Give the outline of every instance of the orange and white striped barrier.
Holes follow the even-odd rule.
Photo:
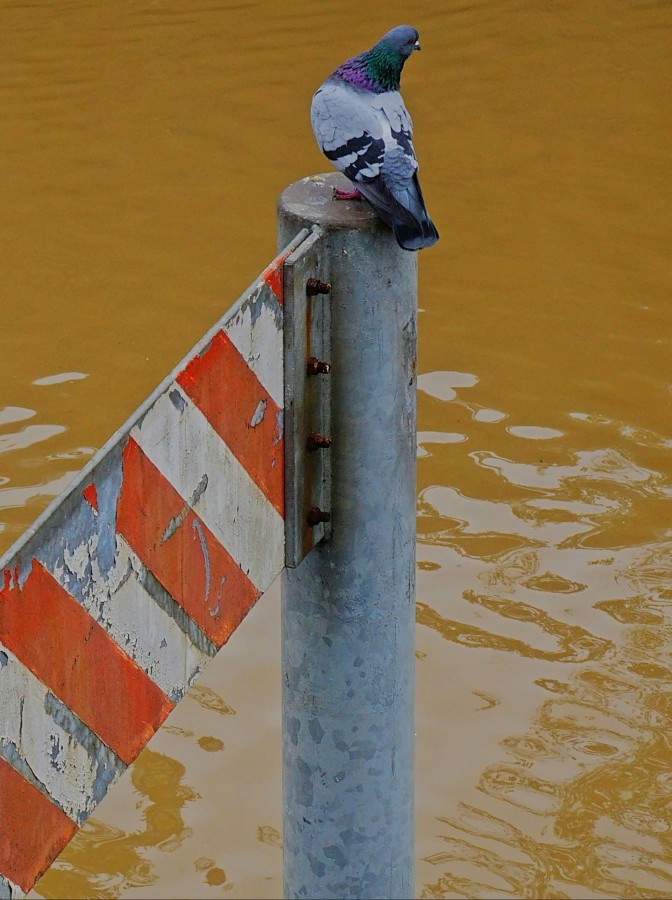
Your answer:
[[[210,658],[214,656],[283,567],[285,559],[283,393],[283,260],[308,235],[304,230],[283,252],[101,451],[0,562],[0,898],[24,896],[158,728]]]

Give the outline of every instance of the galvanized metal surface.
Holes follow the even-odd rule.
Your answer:
[[[330,301],[328,260],[323,251],[324,232],[317,226],[309,236],[286,260],[284,266],[285,326],[285,437],[286,459],[285,489],[286,495],[286,565],[296,567],[310,550],[331,535],[330,509],[331,505],[331,447],[318,439],[329,438],[331,427],[331,376]],[[311,523],[310,509],[323,511],[322,520]]]
[[[293,241],[118,432],[0,562],[0,897],[19,896],[30,888],[171,711],[200,670],[220,648],[284,565],[283,260],[309,234],[303,231]]]
[[[414,644],[417,256],[399,249],[391,234],[363,203],[334,202],[331,189],[345,180],[333,175],[296,182],[283,193],[280,203],[279,245],[300,228],[318,225],[324,232],[319,253],[328,259],[332,341],[332,538],[314,549],[297,568],[284,569],[282,610],[285,893],[289,898],[408,898],[413,896],[413,700]]]

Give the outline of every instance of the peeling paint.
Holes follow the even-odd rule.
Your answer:
[[[249,310],[250,320],[250,326],[253,328],[260,316],[263,302],[263,287],[261,284],[256,292],[252,294],[246,305],[246,310]]]
[[[170,520],[167,525],[161,538],[161,543],[163,544],[167,542],[177,531],[191,512],[191,508],[189,504],[185,503],[179,513]]]
[[[247,364],[273,399],[277,406],[283,406],[283,361],[282,344],[283,322],[284,315],[282,307],[274,297],[269,297],[270,292],[266,289],[261,296],[267,298],[262,302],[252,305],[246,304],[241,311],[241,316],[227,323],[225,330],[231,341]],[[277,346],[276,352],[268,351],[272,346]]]
[[[210,592],[211,580],[211,573],[210,562],[207,545],[205,539],[204,533],[200,521],[194,519],[192,527],[197,534],[199,539],[204,562],[205,576],[205,585],[204,594],[206,602]]]
[[[177,516],[173,517],[167,525],[161,540],[164,543],[169,540],[183,523],[194,507],[207,487],[208,482],[208,478],[205,473],[199,482],[190,499],[183,507]]]
[[[0,875],[0,900],[22,900],[27,895],[19,887],[4,876]]]
[[[250,426],[254,428],[261,424],[264,418],[267,402],[264,398],[258,404],[252,417],[250,421]]]
[[[276,431],[272,442],[276,445],[282,441],[284,434],[284,409],[280,409],[276,414]]]
[[[116,781],[127,767],[120,758],[85,726],[83,722],[52,694],[48,691],[45,698],[45,712],[78,744],[84,748],[88,755],[95,773],[91,788],[90,805],[77,816],[78,825],[87,818],[89,814],[102,799],[111,785]]]
[[[216,606],[210,610],[210,614],[213,618],[219,615],[221,608],[223,593],[227,580],[227,576],[223,576],[220,578],[220,582],[217,594],[216,602]]]
[[[132,436],[149,462],[157,471],[170,473],[170,488],[180,497],[189,496],[193,489],[193,471],[208,474],[208,488],[194,505],[193,510],[214,540],[225,548],[230,557],[259,590],[265,590],[282,567],[284,556],[284,519],[228,445],[215,430],[201,410],[189,399],[181,420],[190,438],[187,445],[184,434],[168,429],[169,436],[166,440],[166,418],[170,421],[172,405],[165,397],[156,403],[153,416],[145,419],[142,429],[133,430]],[[238,426],[252,434],[264,433],[265,423],[254,430],[246,429],[244,421]],[[189,457],[189,470],[175,461]],[[282,477],[277,477],[278,495],[284,483]],[[263,460],[267,464],[271,454],[267,452]],[[281,457],[281,447],[274,452]]]
[[[125,769],[138,745],[130,746],[122,733],[127,726],[143,744],[163,720],[152,705],[155,695],[161,699],[161,714],[180,698],[282,568],[284,553],[283,427],[284,421],[282,263],[277,259],[87,465],[0,562],[0,612],[20,606],[23,619],[0,615],[0,762],[5,768],[7,784],[30,784],[44,828],[29,822],[24,837],[27,865],[18,879],[23,887],[35,877],[30,865],[47,866],[54,857],[49,828],[60,848],[72,837],[71,823],[81,825]],[[126,674],[117,681],[129,694],[128,720],[100,688],[103,664]],[[241,407],[223,401],[242,387],[247,391],[247,416],[235,415],[236,439],[227,432],[226,417]],[[24,896],[12,868],[10,881],[0,859],[0,900]],[[132,443],[147,462],[129,483],[128,448]],[[72,661],[53,664],[51,637]],[[168,486],[162,497],[155,495],[150,466]],[[135,518],[137,529],[129,536],[121,526],[124,516]],[[183,573],[196,570],[200,579],[195,598],[192,583]],[[211,407],[201,405],[203,384],[214,399]],[[284,256],[306,238],[303,231]],[[216,356],[228,344],[229,357]]]
[[[184,671],[193,667],[200,670],[215,651],[214,647],[175,601],[151,574],[123,539],[117,535],[117,552],[116,565],[107,574],[106,579],[100,577],[95,556],[91,556],[92,572],[79,600],[83,606],[123,648],[150,676],[174,702],[181,697],[184,689]],[[69,571],[83,572],[87,567],[87,561],[94,548],[84,545],[64,555]],[[54,573],[59,581],[67,580],[58,568]],[[159,642],[160,637],[166,641],[165,650]]]
[[[169,397],[178,412],[182,412],[184,408],[184,401],[182,396],[179,391],[174,389],[174,390],[169,391]]]
[[[59,764],[59,757],[62,751],[62,748],[59,739],[57,735],[51,734],[49,737],[51,744],[50,756],[52,767],[58,771],[62,770],[62,764]]]
[[[36,678],[11,652],[6,651],[7,663],[0,680],[0,756],[27,780],[78,824],[91,812],[111,784],[126,767],[101,740]]]
[[[31,784],[47,797],[49,793],[44,783],[39,779],[30,765],[24,758],[19,747],[13,742],[3,738],[0,742],[0,756],[8,763]]]
[[[19,567],[17,564],[13,570],[10,568],[6,568],[3,573],[4,587],[5,592],[20,584],[20,574]]]
[[[198,650],[210,657],[214,657],[217,652],[217,648],[196,624],[176,602],[164,587],[148,569],[141,567],[138,574],[139,580],[144,589],[159,607],[163,609],[175,622],[178,627],[182,630]],[[171,699],[179,700],[171,692]]]

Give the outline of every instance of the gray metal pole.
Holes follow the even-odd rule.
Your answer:
[[[282,591],[284,873],[286,898],[410,898],[414,897],[413,716],[414,664],[417,254],[399,249],[390,230],[379,222],[365,202],[332,201],[332,185],[349,186],[340,175],[328,175],[321,181],[307,179],[287,187],[279,201],[278,245],[283,248],[300,229],[317,224],[324,228],[331,284],[332,384],[332,540],[313,549],[297,568],[284,570]]]

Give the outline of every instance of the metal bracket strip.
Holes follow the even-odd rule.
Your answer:
[[[285,473],[286,567],[296,567],[314,546],[331,537],[331,338],[330,275],[323,247],[324,230],[316,225],[308,236],[284,262],[284,367],[285,389]]]

